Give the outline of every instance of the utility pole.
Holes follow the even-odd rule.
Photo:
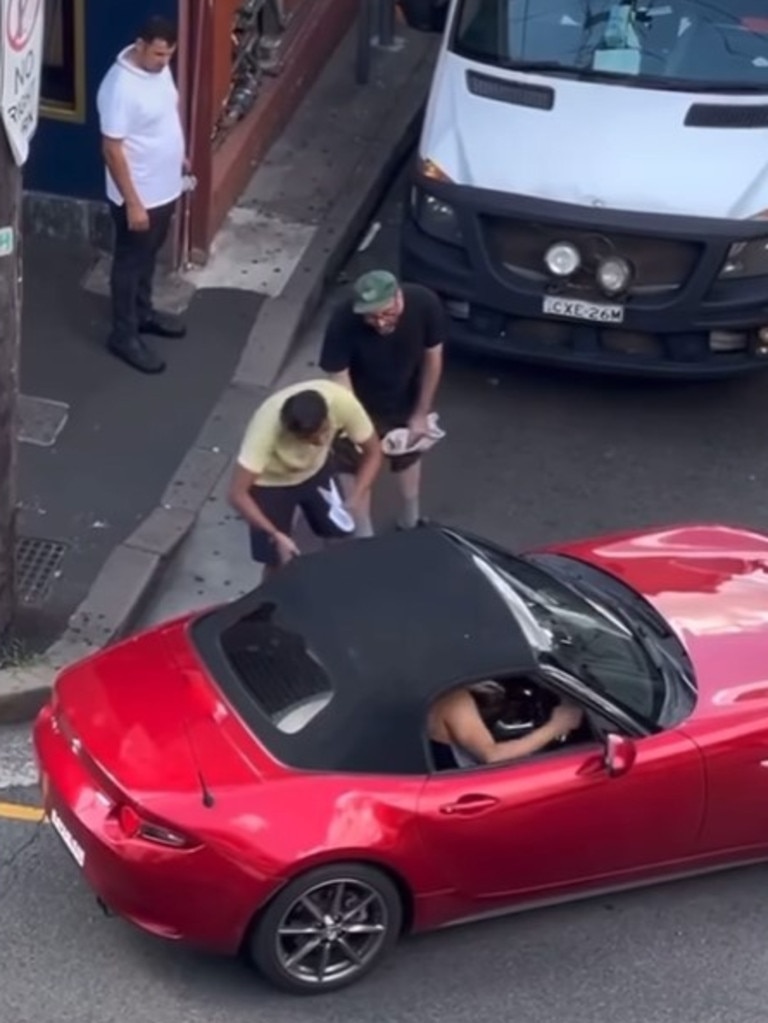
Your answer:
[[[14,623],[16,600],[17,439],[18,397],[22,302],[22,261],[21,238],[22,168],[29,155],[29,145],[38,125],[44,41],[44,3],[27,0],[0,0],[0,642],[6,639]]]
[[[0,640],[6,636],[13,622],[16,602],[16,571],[17,447],[17,403],[21,323],[22,281],[20,244],[21,230],[22,172],[13,155],[5,132],[0,128]]]

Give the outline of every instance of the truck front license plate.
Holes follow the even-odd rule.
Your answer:
[[[610,304],[596,303],[554,296],[545,296],[543,300],[543,314],[569,319],[594,322],[613,325],[622,323],[624,319],[624,307],[616,304]]]

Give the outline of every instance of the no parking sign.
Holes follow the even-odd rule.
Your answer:
[[[40,86],[43,58],[45,0],[0,0],[0,114],[15,161],[19,166],[26,162],[29,151],[29,143],[37,127],[39,112]]]

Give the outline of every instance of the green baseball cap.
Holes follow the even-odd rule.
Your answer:
[[[364,274],[357,279],[354,286],[355,299],[353,305],[353,311],[357,314],[366,314],[373,313],[387,306],[396,297],[399,287],[398,279],[391,272],[383,270],[373,270]]]

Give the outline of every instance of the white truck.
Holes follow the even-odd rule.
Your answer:
[[[440,294],[448,314],[450,343],[520,360],[629,374],[691,377],[724,376],[768,366],[768,2],[754,0],[401,0],[400,6],[411,26],[442,33],[442,43],[431,87],[402,231],[400,268],[404,279],[424,284]]]

